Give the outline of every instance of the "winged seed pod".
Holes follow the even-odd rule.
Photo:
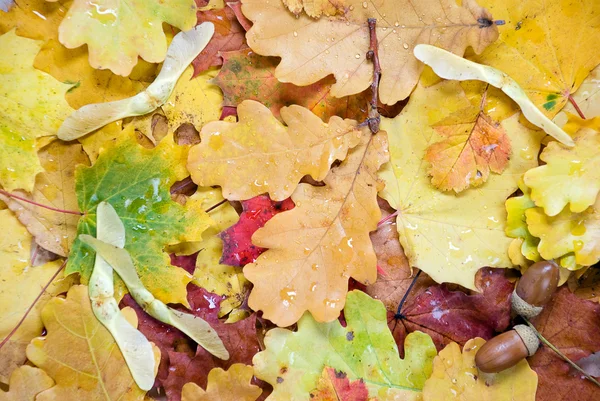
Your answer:
[[[178,33],[173,39],[167,51],[166,57],[160,72],[152,84],[144,91],[132,97],[116,101],[86,105],[77,110],[64,120],[57,133],[58,138],[67,141],[79,138],[114,121],[129,117],[143,115],[151,112],[165,103],[173,91],[178,80],[187,67],[206,46],[214,34],[214,25],[210,22],[205,22],[188,31]]]

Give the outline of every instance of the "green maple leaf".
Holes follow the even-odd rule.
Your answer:
[[[399,399],[407,400],[420,399],[423,386],[432,371],[432,361],[436,354],[436,349],[429,335],[419,332],[414,332],[408,335],[405,341],[405,359],[400,359],[397,346],[387,325],[387,313],[383,304],[362,292],[355,290],[348,294],[344,311],[348,327],[342,327],[338,320],[328,323],[317,323],[308,312],[299,320],[297,332],[278,328],[269,331],[265,338],[266,350],[256,355],[253,360],[255,375],[273,386],[272,400],[298,401],[310,399],[310,392],[316,388],[324,367],[331,367],[351,380],[362,379],[368,388],[370,397],[376,397],[380,401]]]
[[[96,209],[99,202],[106,201],[114,207],[125,226],[126,232],[125,249],[130,253],[144,286],[157,298],[166,303],[181,303],[187,306],[186,285],[193,277],[182,269],[171,265],[168,255],[163,251],[166,246],[188,241],[199,241],[203,231],[211,225],[211,219],[203,210],[200,201],[190,200],[183,206],[171,200],[169,189],[174,182],[188,176],[185,167],[189,147],[176,145],[171,135],[165,137],[155,149],[147,149],[137,144],[131,127],[123,131],[118,141],[102,150],[95,164],[90,167],[80,166],[76,172],[76,189],[79,207],[84,214],[78,223],[78,234],[96,235]],[[73,245],[66,270],[67,274],[80,273],[82,283],[87,284],[93,268],[95,254],[77,238]],[[120,289],[116,288],[117,295]]]

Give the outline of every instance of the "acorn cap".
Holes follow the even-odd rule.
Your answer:
[[[526,325],[517,325],[512,328],[519,334],[519,335],[523,341],[528,351],[528,356],[532,356],[537,350],[540,344],[539,340],[533,329]]]
[[[512,309],[515,313],[528,319],[530,319],[538,315],[542,312],[543,308],[538,306],[531,305],[521,298],[518,294],[516,288],[512,294],[511,301]]]

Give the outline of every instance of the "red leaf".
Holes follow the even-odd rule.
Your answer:
[[[248,200],[242,201],[243,211],[238,222],[218,235],[223,241],[223,255],[220,262],[232,266],[242,266],[254,262],[259,255],[265,251],[265,249],[254,246],[250,240],[255,231],[264,226],[268,220],[278,213],[292,209],[294,206],[293,201],[289,198],[280,202],[274,202],[266,195],[261,195]]]
[[[310,397],[311,401],[368,401],[368,390],[363,380],[361,379],[350,382],[345,372],[337,371],[330,367],[325,367],[323,373],[318,382],[317,388],[310,393]]]
[[[246,18],[241,9],[241,1],[237,1],[233,2],[229,2],[225,4],[232,9],[238,21],[243,28],[247,31],[252,27],[252,22],[247,18]]]

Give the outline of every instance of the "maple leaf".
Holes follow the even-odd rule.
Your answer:
[[[566,103],[570,94],[576,91],[591,70],[600,63],[600,54],[594,51],[600,38],[600,32],[597,27],[600,16],[600,3],[594,0],[584,0],[567,4],[553,1],[484,0],[479,0],[481,6],[488,8],[495,18],[506,21],[506,26],[501,29],[499,39],[478,56],[473,56],[473,60],[499,69],[515,79],[525,91],[527,95],[548,117],[552,117],[561,110]],[[575,45],[572,38],[577,38]]]
[[[104,400],[108,399],[133,400],[143,400],[145,392],[136,386],[122,355],[110,334],[93,315],[87,286],[78,285],[70,288],[66,298],[55,297],[47,303],[42,312],[42,319],[47,332],[46,336],[35,338],[27,348],[27,356],[30,361],[42,369],[56,382],[55,386],[39,394],[35,399],[40,401],[66,399]],[[135,315],[129,310],[130,323],[135,327],[137,326]],[[155,360],[159,357],[157,348],[155,350]]]
[[[403,111],[394,119],[382,118],[381,127],[390,133],[390,161],[379,174],[386,182],[386,188],[381,194],[398,213],[397,221],[400,241],[412,266],[417,267],[429,274],[436,282],[452,282],[474,290],[474,277],[480,266],[501,267],[513,267],[507,253],[511,240],[505,233],[506,212],[504,206],[505,199],[516,190],[519,176],[537,164],[536,156],[540,145],[541,133],[528,129],[518,122],[519,115],[514,115],[501,123],[507,133],[514,150],[513,155],[502,175],[490,175],[486,183],[480,187],[463,192],[459,195],[437,191],[430,183],[427,171],[428,167],[423,161],[428,146],[440,140],[439,136],[431,126],[446,116],[470,105],[458,82],[445,81],[428,87],[419,84]]]
[[[522,360],[514,366],[499,373],[487,374],[479,371],[476,366],[474,360],[477,352],[486,341],[481,338],[475,338],[467,342],[464,346],[462,354],[459,345],[453,342],[449,344],[435,357],[432,376],[425,382],[423,390],[423,401],[446,400],[468,401],[484,399],[489,400],[503,400],[536,401],[537,374],[529,367],[527,361]]]
[[[360,145],[349,152],[348,158],[337,167],[333,168],[324,180],[324,186],[315,187],[308,184],[300,184],[292,196],[296,208],[275,216],[252,236],[253,245],[269,249],[254,262],[244,267],[244,274],[254,285],[248,301],[253,310],[263,310],[263,316],[280,326],[287,326],[297,321],[306,310],[310,311],[317,321],[330,321],[337,318],[343,306],[348,286],[348,278],[352,278],[364,284],[375,283],[377,271],[375,254],[368,234],[375,229],[380,216],[376,193],[383,186],[376,176],[378,168],[388,159],[387,146],[387,135],[383,131],[374,136],[370,132],[365,131]]]
[[[345,159],[348,150],[359,144],[361,133],[354,120],[344,120],[335,116],[326,124],[307,109],[294,105],[281,109],[281,116],[287,127],[280,123],[264,105],[254,101],[248,100],[241,103],[237,109],[239,122],[216,121],[206,124],[201,131],[201,143],[191,149],[187,167],[194,182],[201,186],[218,185],[222,187],[224,197],[231,200],[248,199],[267,192],[273,200],[281,201],[290,196],[303,176],[308,174],[318,181],[322,180],[328,172],[333,161]],[[252,163],[257,163],[261,168],[252,168]]]
[[[445,191],[453,190],[458,193],[470,187],[480,186],[487,181],[490,171],[499,174],[503,172],[510,158],[510,141],[505,131],[498,122],[493,121],[481,108],[471,106],[451,114],[433,125],[437,132],[442,135],[444,139],[429,146],[425,158],[431,165],[429,173],[432,177],[432,184],[436,187]]]
[[[240,364],[234,364],[226,371],[219,368],[213,368],[208,375],[208,384],[205,391],[194,383],[188,383],[184,385],[182,393],[182,401],[254,401],[261,395],[262,391],[259,387],[250,383],[253,375],[253,370],[251,366]]]
[[[10,210],[0,210],[0,220],[2,224],[2,231],[0,235],[0,258],[2,265],[0,272],[0,342],[4,340],[18,324],[38,295],[40,291],[57,272],[61,266],[63,262],[59,260],[46,263],[40,266],[33,267],[30,258],[32,238]],[[52,297],[66,290],[72,284],[70,279],[55,281],[44,293],[12,336],[0,350],[0,382],[7,382],[12,371],[26,361],[25,350],[30,340],[42,333],[43,325],[40,316],[40,312],[45,303]]]
[[[57,209],[73,211],[77,209],[74,177],[76,165],[89,165],[89,159],[80,144],[66,144],[56,141],[41,149],[38,154],[43,172],[36,176],[32,197],[23,191],[13,191],[14,194],[24,198],[29,198],[38,204],[49,205]],[[10,198],[0,194],[0,197],[16,215],[34,237],[37,244],[57,255],[65,256],[69,254],[70,247],[76,236],[76,229],[79,216],[65,213],[58,213],[14,198]]]
[[[0,36],[0,46],[5,53],[0,63],[0,184],[6,190],[23,189],[29,192],[33,190],[35,175],[43,170],[37,156],[37,138],[55,135],[61,123],[72,111],[64,99],[64,94],[71,86],[57,81],[49,75],[34,69],[31,64],[43,42],[17,37],[14,30]]]
[[[188,201],[185,207],[171,200],[169,189],[174,182],[188,176],[184,166],[189,147],[176,145],[171,135],[165,137],[155,149],[145,149],[136,143],[132,127],[127,127],[115,143],[110,143],[101,152],[95,163],[90,167],[79,167],[76,172],[76,185],[79,207],[84,213],[78,225],[78,234],[96,235],[96,206],[103,201],[107,201],[114,207],[125,226],[127,240],[125,249],[130,253],[143,284],[155,297],[166,303],[187,303],[185,285],[193,278],[184,271],[170,265],[168,255],[162,251],[166,245],[187,241],[200,240],[202,232],[210,225],[210,220],[197,201]],[[95,253],[86,248],[79,238],[74,242],[66,269],[67,274],[80,273],[82,283],[87,283],[93,267]]]
[[[117,75],[128,76],[138,60],[138,55],[148,62],[155,63],[163,61],[167,50],[167,43],[162,28],[162,23],[165,22],[184,31],[191,29],[195,24],[196,5],[193,0],[171,0],[168,5],[156,0],[123,0],[116,2],[108,0],[98,0],[93,3],[83,0],[75,0],[59,28],[59,40],[67,48],[75,48],[87,44],[89,55],[89,62],[92,67],[99,69],[109,69]]]
[[[396,345],[387,327],[385,307],[380,302],[357,290],[348,293],[344,314],[348,326],[344,327],[336,320],[329,323],[317,323],[308,312],[299,320],[297,332],[277,328],[269,331],[264,339],[266,349],[255,356],[253,360],[256,376],[272,385],[274,390],[269,399],[274,401],[281,400],[291,401],[308,400],[310,391],[316,388],[324,368],[329,367],[344,373],[351,382],[363,378],[370,395],[381,401],[397,399],[415,400],[419,398],[422,387],[432,368],[432,360],[436,353],[435,348],[429,336],[422,333],[411,333],[405,341],[406,355],[404,359],[400,359]]]
[[[577,131],[573,136],[575,146],[567,147],[555,141],[550,142],[540,155],[540,159],[546,164],[530,170],[525,173],[524,182],[531,190],[530,196],[537,206],[542,207],[548,216],[557,216],[569,203],[569,210],[574,213],[580,213],[595,203],[597,197],[600,190],[600,133],[587,127]]]
[[[377,36],[379,43],[379,57],[382,73],[379,88],[379,97],[382,102],[390,105],[407,97],[416,84],[424,66],[413,57],[412,50],[417,43],[435,43],[460,55],[470,46],[478,53],[498,37],[497,27],[492,23],[483,25],[480,21],[492,21],[491,14],[471,0],[464,1],[461,8],[455,2],[447,0],[422,1],[417,4],[406,2],[400,4],[393,2],[378,5],[360,0],[345,1],[344,16],[325,17],[315,20],[306,15],[297,16],[287,10],[283,3],[270,4],[266,8],[262,0],[244,0],[242,8],[244,13],[254,24],[247,34],[247,40],[251,48],[261,55],[282,57],[281,62],[274,73],[278,80],[301,86],[311,84],[330,74],[334,75],[336,82],[332,87],[331,95],[340,97],[361,92],[371,84],[373,73],[373,64],[365,61],[369,45],[368,18],[377,18]]]
[[[561,287],[553,296],[552,300],[544,308],[541,314],[532,321],[539,333],[571,360],[575,362],[600,350],[600,307],[597,303],[581,299],[570,293],[569,288]],[[578,401],[591,401],[596,399],[598,394],[598,387],[586,379],[578,372],[572,370],[569,364],[563,360],[553,351],[546,347],[541,347],[534,356],[529,358],[529,364],[538,373],[538,380],[537,401],[570,400],[575,394]]]
[[[573,101],[577,106],[582,114],[589,119],[600,116],[600,64],[590,72],[574,94],[572,94]],[[570,103],[566,103],[565,107],[562,110],[555,118],[555,122],[560,125],[563,125],[568,119],[568,114],[578,114],[578,110]]]
[[[364,401],[368,400],[368,390],[363,380],[359,379],[351,383],[346,374],[331,368],[325,367],[321,376],[317,384],[317,388],[310,393],[310,399],[314,401]]]
[[[223,252],[220,262],[232,266],[244,266],[255,261],[266,249],[258,247],[252,244],[251,238],[253,234],[275,215],[293,208],[294,204],[292,200],[288,198],[280,202],[274,202],[266,195],[260,195],[251,199],[242,202],[243,211],[240,216],[239,221],[234,225],[221,232],[219,236],[223,241]]]
[[[352,96],[340,98],[333,97],[330,92],[335,80],[331,77],[327,77],[311,85],[301,87],[288,83],[280,82],[275,76],[275,68],[278,62],[277,58],[260,56],[249,49],[222,53],[223,65],[214,81],[220,87],[223,92],[225,106],[235,107],[244,100],[248,99],[258,101],[269,108],[274,115],[279,118],[279,111],[282,107],[296,104],[307,108],[322,119],[328,119],[335,115],[345,118],[363,120],[366,116],[365,106],[367,102],[366,98],[362,96]]]
[[[5,392],[0,390],[0,401],[35,401],[37,394],[52,387],[54,382],[43,370],[25,365],[14,370],[11,375],[9,385],[9,391]]]

